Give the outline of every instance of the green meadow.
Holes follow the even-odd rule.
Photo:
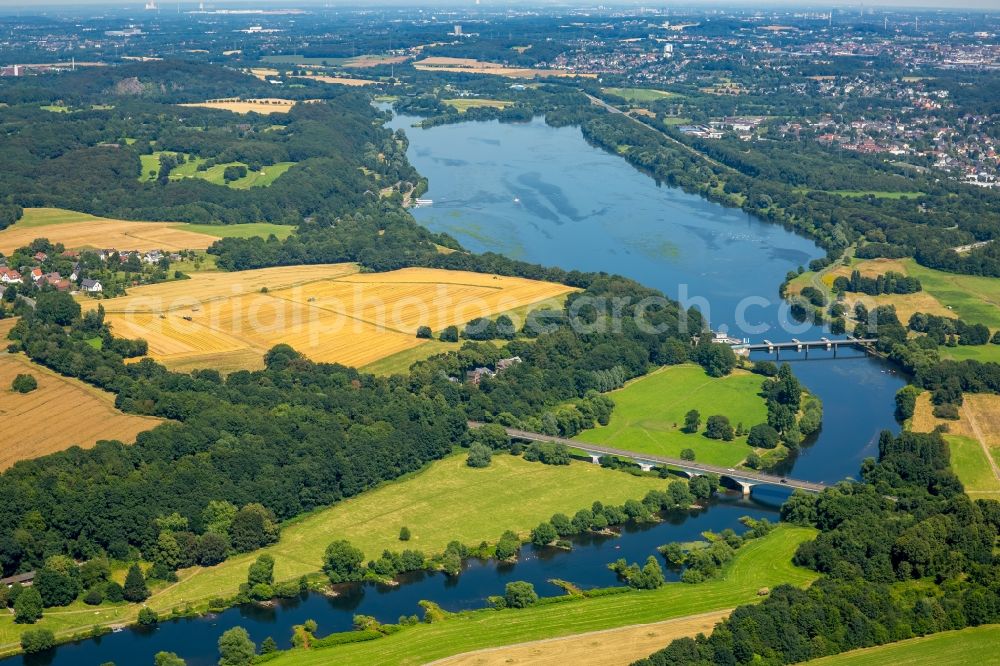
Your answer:
[[[931,294],[946,307],[950,307],[958,317],[969,323],[983,323],[992,330],[1000,329],[1000,279],[995,278],[955,274],[924,267],[918,264],[912,259],[904,259],[903,263],[908,274],[919,279],[924,290]]]
[[[265,187],[270,185],[293,166],[296,162],[281,162],[264,167],[259,171],[249,171],[245,177],[226,183],[224,176],[225,169],[230,166],[247,166],[241,162],[233,162],[215,165],[200,171],[198,167],[208,161],[203,158],[187,155],[185,163],[171,170],[170,180],[179,180],[183,178],[199,178],[214,184],[226,186],[235,189],[248,189],[252,187]],[[155,173],[159,170],[159,157],[164,154],[173,154],[166,151],[158,151],[147,155],[140,155],[141,169],[139,177],[140,182],[150,182],[156,179]]]
[[[997,648],[1000,643],[1000,625],[985,625],[978,627],[937,633],[927,636],[875,647],[858,650],[807,662],[811,666],[964,666],[994,663],[997,657]]]
[[[737,466],[751,451],[744,436],[728,442],[706,438],[702,433],[708,416],[726,415],[734,427],[742,422],[747,430],[752,426],[766,421],[767,412],[764,399],[759,395],[764,378],[745,371],[737,371],[726,377],[714,378],[707,376],[701,367],[690,364],[663,368],[629,383],[623,388],[608,394],[616,402],[609,425],[585,431],[577,436],[578,440],[627,450],[678,458],[682,449],[690,448],[695,451],[697,461],[724,466]],[[700,432],[689,434],[681,431],[686,413],[693,408],[699,411],[702,423]]]
[[[1000,483],[994,475],[988,459],[979,442],[971,438],[957,435],[944,435],[950,446],[952,468],[958,476],[965,488],[966,493],[974,499],[982,498],[987,499],[1000,499]]]
[[[255,223],[224,225],[200,224],[184,224],[182,228],[188,231],[207,234],[221,238],[246,238],[257,237],[266,238],[272,234],[280,239],[285,239],[294,233],[296,229],[294,226],[261,222]]]
[[[649,102],[674,96],[674,93],[654,89],[638,88],[630,88],[611,87],[602,89],[604,93],[620,97],[630,102]]]

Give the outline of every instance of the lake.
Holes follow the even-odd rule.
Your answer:
[[[410,139],[409,159],[430,182],[432,205],[413,210],[416,220],[435,231],[450,233],[470,250],[501,252],[518,259],[570,269],[619,273],[702,309],[714,328],[725,328],[738,337],[779,340],[817,338],[827,332],[791,321],[776,292],[786,273],[824,254],[815,244],[788,231],[675,189],[660,186],[620,158],[588,144],[576,128],[550,128],[541,119],[522,124],[470,123],[423,130],[410,127],[416,119],[397,116],[391,125],[405,128]],[[14,658],[29,666],[62,666],[103,663],[150,664],[157,650],[177,651],[192,666],[215,664],[217,637],[230,626],[244,626],[258,644],[268,635],[287,648],[292,625],[316,619],[320,635],[350,629],[353,614],[372,615],[385,623],[419,612],[418,601],[429,598],[449,611],[483,607],[488,596],[502,593],[506,581],[531,581],[543,596],[560,593],[548,580],[557,577],[585,587],[614,585],[618,581],[605,565],[621,557],[641,562],[662,543],[695,539],[704,530],[738,529],[741,515],[773,518],[786,490],[758,486],[751,501],[724,496],[704,512],[672,514],[660,524],[627,527],[619,538],[579,540],[572,552],[525,548],[516,566],[471,560],[459,578],[423,573],[405,576],[399,586],[348,586],[335,598],[312,594],[268,608],[250,606],[231,609],[216,616],[165,622],[152,629],[137,628],[59,648],[46,654]],[[893,393],[905,384],[886,362],[843,351],[835,361],[827,353],[812,351],[808,362],[790,354],[796,376],[825,403],[823,430],[790,462],[789,473],[800,479],[830,482],[856,476],[863,458],[875,455],[878,433],[883,429],[899,430],[893,416]]]

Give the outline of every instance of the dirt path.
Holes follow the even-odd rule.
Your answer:
[[[986,457],[995,478],[1000,482],[1000,468],[991,453],[990,448],[986,443],[986,439],[979,426],[971,409],[967,405],[963,405],[962,409],[969,424]]]
[[[731,609],[678,618],[662,622],[637,625],[573,635],[560,638],[535,641],[466,653],[431,662],[435,666],[503,666],[522,664],[537,666],[612,666],[627,665],[664,647],[676,638],[710,632],[716,623],[729,616]]]

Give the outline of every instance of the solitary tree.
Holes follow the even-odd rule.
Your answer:
[[[186,666],[185,660],[179,657],[176,653],[163,651],[156,654],[154,658],[154,666]]]
[[[42,617],[43,609],[42,598],[38,591],[33,587],[28,587],[19,594],[14,604],[15,618],[15,623],[26,624],[32,624]]]
[[[273,571],[274,569],[274,558],[267,554],[262,554],[257,559],[249,568],[247,581],[250,588],[260,584],[273,585],[274,579]]]
[[[504,597],[508,608],[524,608],[533,604],[538,601],[538,596],[532,584],[524,581],[514,581],[506,584]]]
[[[325,551],[323,568],[332,583],[338,583],[356,581],[361,579],[363,573],[362,564],[364,556],[362,551],[354,547],[346,540],[338,540],[331,543]]]
[[[54,632],[50,629],[44,628],[28,629],[21,635],[21,643],[22,649],[29,654],[45,651],[55,646],[55,639]]]
[[[404,541],[409,541],[411,537],[411,533],[408,527],[404,526],[400,528],[399,540]]]
[[[684,423],[682,430],[687,433],[696,433],[701,424],[700,413],[695,408],[686,413]]]
[[[481,443],[475,442],[470,447],[467,462],[467,466],[475,468],[484,468],[489,466],[491,461],[491,450]]]
[[[150,594],[143,574],[138,564],[133,564],[129,569],[127,573],[123,589],[123,595],[125,600],[132,602],[141,602],[148,598]]]
[[[13,381],[11,387],[15,391],[22,394],[28,393],[38,388],[37,380],[31,374],[18,374]]]
[[[250,666],[253,662],[256,651],[256,646],[250,638],[248,633],[243,627],[235,627],[223,633],[218,642],[220,657],[218,662],[219,666]]]
[[[728,418],[722,415],[714,415],[709,417],[706,423],[706,429],[705,436],[714,439],[720,439],[726,441],[730,441],[734,439],[734,430]]]

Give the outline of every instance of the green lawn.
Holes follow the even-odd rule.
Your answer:
[[[72,112],[70,108],[63,105],[44,105],[38,108],[42,110],[55,113],[67,113]]]
[[[639,591],[517,610],[467,612],[430,624],[421,624],[375,641],[307,651],[289,651],[271,663],[301,666],[332,664],[340,666],[378,664],[421,664],[452,655],[492,647],[664,620],[733,607],[759,600],[758,589],[784,583],[806,586],[816,578],[816,573],[792,566],[791,559],[798,545],[814,536],[814,530],[782,525],[768,536],[743,546],[720,578],[700,584],[669,583],[656,591]]]
[[[982,362],[1000,362],[1000,345],[989,344],[983,345],[950,347],[944,346],[938,347],[939,352],[943,358],[960,361],[965,360],[974,360]]]
[[[702,431],[708,416],[719,414],[727,416],[734,427],[741,421],[747,429],[766,420],[766,403],[759,394],[764,377],[740,370],[724,378],[710,378],[699,366],[686,364],[663,368],[631,382],[622,389],[609,394],[616,404],[609,425],[585,431],[575,438],[582,441],[645,453],[679,457],[682,449],[693,448],[697,461],[719,465],[736,466],[752,451],[746,444],[746,437],[740,437],[730,442],[708,439],[702,433],[688,434],[681,431],[686,413],[693,408],[701,413]]]
[[[917,278],[921,281],[923,289],[939,300],[946,307],[950,306],[957,316],[969,323],[983,323],[992,330],[1000,329],[1000,279],[995,278],[954,274],[923,267],[911,259],[904,259],[903,263],[908,274]]]
[[[950,446],[952,468],[961,480],[966,491],[974,498],[987,498],[1000,499],[1000,483],[994,475],[986,455],[978,441],[967,437],[956,435],[944,435]]]
[[[623,98],[630,102],[650,102],[676,95],[673,93],[659,90],[642,88],[626,88],[610,87],[601,89],[604,93]]]
[[[292,580],[320,570],[325,546],[337,539],[347,539],[363,550],[367,558],[375,558],[385,549],[417,548],[429,555],[440,553],[453,538],[475,546],[484,541],[496,541],[508,528],[527,536],[529,530],[558,511],[571,514],[597,501],[620,504],[629,499],[640,499],[651,489],[665,489],[667,481],[653,477],[638,477],[579,461],[567,466],[549,466],[508,455],[497,455],[488,469],[471,469],[465,463],[466,455],[458,454],[432,464],[424,470],[284,524],[280,542],[262,551],[234,557],[215,567],[189,569],[180,573],[180,583],[156,591],[146,604],[161,613],[188,605],[204,608],[210,598],[234,595],[245,578],[250,563],[263,551],[275,556],[275,580]],[[40,625],[65,635],[87,630],[95,624],[134,622],[139,606],[131,605],[89,607],[79,601],[64,609],[48,609]],[[14,649],[25,626],[13,624],[13,615],[0,613],[0,653]],[[412,539],[405,543],[398,540],[399,529],[405,525],[411,529]]]
[[[373,362],[360,369],[365,372],[380,376],[386,376],[394,374],[406,374],[412,364],[425,359],[436,354],[456,350],[460,347],[460,343],[449,343],[436,340],[429,340],[416,347],[410,348]]]
[[[256,223],[225,225],[197,224],[184,224],[182,228],[188,231],[207,234],[221,238],[244,238],[259,237],[266,238],[272,234],[281,239],[285,239],[294,233],[296,228],[289,225],[282,225],[262,222]]]
[[[877,647],[858,650],[807,662],[811,666],[961,666],[993,663],[997,656],[997,648],[1000,643],[1000,625],[987,625],[956,631],[948,631]]]
[[[208,161],[203,158],[185,154],[186,162],[171,170],[170,180],[179,180],[183,178],[200,178],[214,184],[227,186],[236,189],[247,189],[253,187],[263,187],[268,186],[293,166],[296,162],[281,162],[262,168],[259,172],[251,171],[243,178],[227,183],[224,178],[225,169],[230,166],[245,166],[241,161],[215,165],[199,172],[198,167]],[[140,155],[141,169],[139,180],[146,183],[155,179],[155,175],[150,176],[151,171],[158,172],[160,156],[164,154],[176,154],[169,151],[158,151],[148,155]]]

